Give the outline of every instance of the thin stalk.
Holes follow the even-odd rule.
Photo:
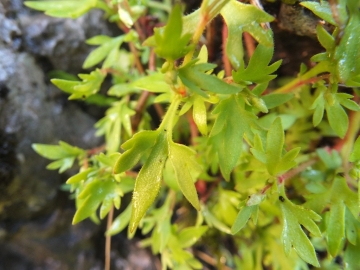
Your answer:
[[[181,96],[179,95],[175,95],[175,96],[169,107],[161,124],[159,127],[159,130],[164,130],[168,133],[168,137],[170,141],[172,138],[172,133],[174,122],[175,117],[179,106],[181,101]]]
[[[288,93],[292,92],[297,88],[307,83],[311,83],[314,82],[310,80],[322,73],[328,72],[329,70],[329,63],[323,62],[321,62],[313,68],[311,69],[307,72],[289,83],[274,91],[273,93]],[[324,78],[325,77],[321,77],[320,79]],[[316,82],[317,80],[313,81]]]
[[[105,270],[110,270],[111,254],[111,237],[110,235],[106,235],[105,252]],[[112,206],[109,212],[107,220],[107,232],[110,228],[113,220],[114,206]]]

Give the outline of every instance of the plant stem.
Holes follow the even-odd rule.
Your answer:
[[[328,77],[316,77],[317,75],[321,73],[328,72],[329,70],[329,63],[325,62],[321,62],[313,68],[311,69],[307,72],[289,83],[274,91],[273,93],[288,93],[292,92],[297,88],[305,84],[309,83],[313,83],[319,80]]]
[[[228,36],[228,28],[225,22],[223,23],[222,34],[222,48],[223,50],[222,57],[225,73],[226,76],[231,76],[232,67],[228,57],[227,58],[226,49],[226,43]]]
[[[181,101],[181,96],[176,94],[170,105],[161,124],[158,129],[160,130],[164,130],[168,133],[168,137],[170,141],[172,138],[172,132],[174,121],[175,116]]]
[[[182,65],[184,66],[185,65],[192,60],[193,55],[195,50],[195,46],[198,44],[202,34],[209,20],[208,13],[207,14],[205,10],[205,13],[203,13],[200,20],[192,39],[192,43],[194,44],[194,48],[190,50],[190,51],[185,57]],[[204,0],[203,4],[206,2]],[[201,8],[203,8],[203,5],[202,6]]]
[[[105,270],[110,270],[111,248],[111,237],[110,235],[106,235],[105,252]],[[107,220],[107,230],[109,230],[111,226],[113,218],[114,208],[114,206],[112,206],[109,212]]]

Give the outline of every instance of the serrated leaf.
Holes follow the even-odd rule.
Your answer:
[[[53,17],[68,18],[76,18],[88,12],[92,8],[96,7],[97,0],[86,0],[68,1],[26,1],[24,4],[28,7],[38,10],[43,11],[48,15]]]
[[[154,201],[159,191],[161,183],[163,170],[166,160],[168,156],[167,135],[166,131],[160,131],[157,136],[155,144],[152,148],[149,156],[145,163],[141,169],[136,179],[135,185],[133,193],[132,204],[132,210],[129,228],[130,232],[134,232],[143,216]]]
[[[202,168],[197,162],[195,158],[196,152],[185,146],[180,144],[170,143],[169,154],[169,158],[173,166],[178,184],[182,192],[188,201],[192,204],[195,209],[200,210],[200,206],[198,197],[196,189],[194,184],[194,180],[191,174],[191,171],[200,172]]]
[[[263,29],[260,24],[269,22],[275,20],[272,16],[252,5],[245,4],[235,1],[230,1],[221,11],[221,15],[222,15],[228,28],[228,38],[226,42],[226,53],[230,61],[235,68],[238,69],[243,65],[244,54],[242,44],[243,44],[242,37],[243,32],[247,32],[253,36],[260,44],[269,48],[273,46],[273,41],[271,29]]]

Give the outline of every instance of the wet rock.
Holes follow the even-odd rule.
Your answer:
[[[107,35],[112,35],[103,17],[103,13],[99,10],[95,10],[75,20],[67,19],[52,18],[42,14],[38,14],[34,16],[20,16],[19,19],[23,34],[24,49],[36,56],[44,57],[49,60],[52,65],[52,69],[64,70],[70,73],[76,74],[80,72],[82,64],[92,48],[85,43],[86,39],[100,34]]]

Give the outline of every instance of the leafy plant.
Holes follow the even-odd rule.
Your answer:
[[[360,25],[359,1],[355,0],[309,2],[300,3],[334,28],[330,33],[319,23],[316,30],[319,42],[325,50],[311,58],[317,64],[309,70],[302,65],[298,77],[277,89],[273,87],[281,60],[271,64],[274,51],[273,33],[266,25],[275,18],[257,7],[233,0],[204,0],[199,9],[183,17],[180,4],[171,8],[170,1],[84,1],[28,1],[26,5],[52,16],[76,18],[94,8],[101,8],[108,19],[118,25],[125,33],[117,37],[97,36],[87,40],[88,44],[98,46],[89,55],[82,66],[86,69],[96,67],[88,74],[78,74],[80,80],[53,79],[52,83],[69,95],[69,99],[104,100],[104,96],[98,93],[106,76],[111,76],[113,85],[107,92],[109,109],[96,125],[98,136],[105,135],[105,146],[96,149],[85,150],[60,142],[58,146],[34,144],[33,149],[46,158],[56,160],[47,167],[64,172],[77,160],[81,171],[66,181],[75,195],[77,209],[73,221],[74,225],[88,217],[96,222],[108,216],[111,223],[106,233],[108,239],[128,227],[128,236],[132,237],[137,229],[150,237],[142,241],[143,247],[150,246],[154,254],[161,254],[162,269],[201,269],[204,262],[220,268],[222,264],[239,269],[308,269],[310,265],[324,269],[346,268],[356,270],[359,266],[359,216],[360,140],[358,136],[360,125],[359,89],[360,81],[360,32],[356,30]],[[207,45],[198,46],[205,28],[215,16],[222,16],[229,35],[223,41],[225,71],[208,61]],[[144,32],[144,21],[139,19],[148,13],[168,19],[164,27],[155,27],[153,35]],[[120,209],[122,197],[132,191],[132,202],[112,221],[114,207]],[[254,51],[244,50],[242,38],[243,33],[249,34],[259,43]],[[154,107],[162,119],[158,128],[153,125],[157,116],[146,111],[147,107]],[[215,257],[214,261],[205,261],[201,249]],[[234,248],[230,249],[221,239],[230,239]],[[320,141],[327,143],[333,147],[321,147]],[[317,251],[326,255],[318,257]],[[339,256],[343,259],[339,266]]]

